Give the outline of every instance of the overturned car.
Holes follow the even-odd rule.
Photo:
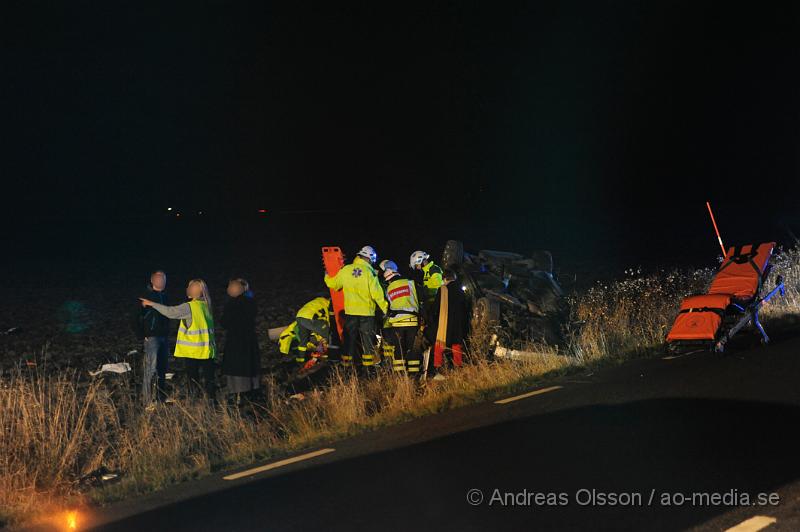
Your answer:
[[[521,254],[501,251],[483,250],[473,253],[464,252],[463,242],[451,240],[446,243],[442,258],[444,267],[455,271],[472,310],[473,327],[487,327],[497,335],[499,347],[495,354],[500,355],[514,349],[524,348],[531,343],[542,343],[559,346],[565,342],[565,330],[570,317],[570,308],[563,291],[554,276],[552,255],[547,251],[536,251],[527,257]]]

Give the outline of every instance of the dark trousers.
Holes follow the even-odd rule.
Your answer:
[[[307,351],[307,345],[313,332],[321,337],[328,343],[330,340],[330,327],[328,322],[323,320],[303,318],[304,317],[296,317],[297,324],[298,348],[299,355],[298,359],[305,358]]]
[[[414,349],[418,330],[418,326],[407,326],[405,327],[392,327],[383,329],[383,339],[386,345],[389,349],[385,350],[385,354],[391,354],[394,371],[408,371],[411,373],[419,373],[421,362],[421,355]]]
[[[204,391],[209,398],[214,399],[216,389],[215,378],[215,368],[213,363],[213,359],[199,359],[185,358],[184,361],[187,375],[189,382],[189,391],[190,395],[197,395]]]
[[[342,360],[346,362],[350,360],[357,366],[363,365],[366,366],[374,365],[375,358],[375,349],[377,328],[374,316],[363,316],[345,315],[345,352],[342,356]]]

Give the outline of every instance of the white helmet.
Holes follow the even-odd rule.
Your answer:
[[[409,265],[411,269],[415,269],[416,267],[421,265],[426,260],[430,258],[430,255],[424,251],[418,250],[413,253],[410,257],[410,263]]]
[[[373,247],[369,246],[363,246],[357,255],[367,260],[372,264],[376,263],[377,258],[377,254]]]

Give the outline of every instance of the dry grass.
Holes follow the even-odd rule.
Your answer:
[[[524,362],[500,361],[490,364],[481,354],[486,351],[491,330],[475,331],[468,345],[474,360],[459,370],[450,372],[446,380],[422,387],[410,380],[386,371],[371,379],[358,379],[345,372],[334,372],[329,387],[307,394],[305,401],[289,402],[279,396],[269,396],[265,403],[239,409],[183,399],[150,412],[142,410],[132,399],[130,383],[119,377],[82,381],[76,373],[47,374],[41,371],[16,370],[0,382],[0,521],[14,524],[76,504],[107,501],[147,492],[235,464],[249,463],[366,430],[493,397],[540,381],[544,376],[576,367],[641,355],[660,345],[682,295],[702,290],[713,272],[709,270],[644,275],[630,271],[623,280],[598,286],[572,299],[574,319],[581,324],[572,328],[567,348],[534,347],[539,354]],[[766,319],[800,311],[800,251],[790,250],[775,257],[775,270],[785,278],[787,295],[766,308]],[[121,472],[121,482],[104,487],[88,489],[78,480],[101,466]]]
[[[702,292],[714,273],[710,268],[701,270],[661,272],[645,275],[633,270],[627,271],[624,279],[610,283],[599,284],[581,295],[572,297],[573,321],[578,324],[571,337],[569,352],[581,361],[588,362],[599,358],[624,357],[643,354],[662,343],[674,318],[681,300],[689,294]]]

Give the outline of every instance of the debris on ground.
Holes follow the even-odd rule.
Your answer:
[[[112,483],[120,480],[120,473],[109,469],[105,466],[100,466],[100,467],[81,477],[78,482],[85,487],[97,487],[106,484]]]
[[[110,373],[121,374],[126,373],[131,371],[132,369],[130,364],[126,362],[119,363],[113,363],[103,364],[100,369],[94,372],[90,371],[89,375],[93,377],[102,373]]]
[[[524,360],[538,355],[539,353],[533,351],[518,349],[511,349],[504,347],[501,345],[497,345],[494,351],[494,356],[513,360]]]

